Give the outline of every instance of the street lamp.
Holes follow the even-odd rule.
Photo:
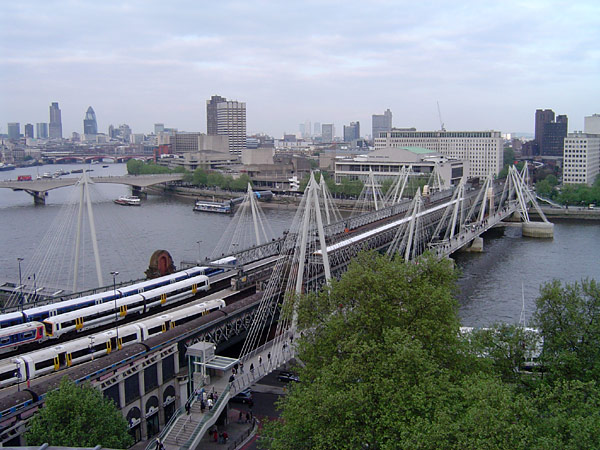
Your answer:
[[[94,358],[94,350],[95,352],[94,345],[94,337],[92,334],[90,337],[89,335],[90,342],[89,347],[91,355],[91,359],[93,362]]]
[[[33,299],[34,305],[37,297],[36,277],[36,275],[34,272],[33,274],[34,288]],[[32,277],[28,277],[28,281],[30,278]]]
[[[21,262],[25,259],[18,257],[17,260],[18,260],[19,276],[19,282],[21,294],[20,296],[20,300],[21,312],[23,309],[23,286],[22,281]]]
[[[119,274],[119,272],[117,271],[113,271],[109,273],[113,276],[114,302],[115,300],[115,314],[116,336],[116,348],[119,349],[118,325],[118,308],[117,304],[116,287],[116,278]]]
[[[15,376],[17,379],[18,388],[18,392],[20,392],[21,371],[21,365],[19,360],[15,360],[16,367]]]
[[[198,244],[198,263],[200,263],[201,250],[201,246],[200,245],[202,242],[202,240],[199,240],[195,242]]]

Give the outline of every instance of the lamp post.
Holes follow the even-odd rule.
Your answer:
[[[34,273],[33,273],[34,288],[33,295],[33,299],[34,305],[37,297],[36,274]],[[30,278],[32,277],[28,277],[28,281]]]
[[[199,240],[195,242],[198,244],[198,263],[200,263],[201,250],[201,246],[200,245],[202,242],[202,240]]]
[[[19,274],[20,300],[21,312],[23,309],[23,287],[22,280],[21,263],[24,259],[19,257],[17,258],[18,262]]]
[[[89,347],[91,355],[91,359],[93,362],[94,358],[94,350],[95,352],[94,345],[94,337],[92,334],[90,337],[89,335],[90,342]]]
[[[119,349],[119,345],[118,326],[118,308],[117,304],[116,287],[116,276],[118,276],[119,272],[117,271],[113,271],[109,273],[113,276],[113,284],[115,307],[115,315],[116,337],[116,348]]]
[[[15,377],[17,378],[18,392],[20,392],[21,371],[21,366],[20,361],[16,360],[15,361],[16,366]]]

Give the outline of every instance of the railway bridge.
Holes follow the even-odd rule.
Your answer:
[[[312,176],[291,227],[285,238],[254,247],[236,254],[239,264],[245,264],[277,255],[269,280],[260,284],[264,290],[237,322],[228,322],[225,328],[235,333],[226,333],[228,341],[244,340],[239,358],[227,359],[214,355],[208,358],[206,352],[219,343],[217,334],[196,335],[190,339],[185,330],[171,329],[174,341],[145,341],[144,351],[131,359],[97,361],[110,373],[85,374],[108,395],[127,405],[131,404],[130,391],[140,398],[165,383],[164,374],[173,372],[168,368],[157,369],[159,362],[170,357],[171,352],[177,352],[178,383],[169,385],[174,389],[153,396],[152,404],[139,404],[137,412],[124,411],[133,434],[137,436],[135,427],[140,424],[140,440],[158,435],[168,448],[195,448],[202,437],[226,409],[229,399],[293,357],[298,336],[294,317],[279,318],[279,312],[290,296],[318,290],[333,277],[340,274],[359,251],[369,249],[387,252],[390,256],[412,260],[428,249],[442,259],[459,249],[471,246],[486,231],[508,217],[519,215],[524,222],[523,233],[540,237],[550,237],[552,226],[538,210],[544,221],[538,224],[529,221],[528,208],[530,204],[539,209],[526,184],[526,173],[519,173],[513,168],[504,184],[496,183],[489,177],[480,189],[467,189],[463,184],[452,191],[435,192],[425,196],[418,192],[412,200],[405,200],[359,216],[338,221],[323,180],[319,185]],[[215,408],[201,412],[194,393],[199,389],[213,390],[219,393]],[[241,363],[247,369],[233,380],[229,379],[230,368]],[[195,345],[203,347],[202,357],[192,351]],[[118,382],[101,384],[114,376],[120,377]],[[11,429],[18,429],[22,424],[16,420]],[[109,357],[117,358],[127,348]],[[156,442],[150,441],[147,448],[153,448]],[[177,349],[167,350],[170,344],[176,345]],[[159,420],[151,418],[160,411]],[[186,405],[190,410],[190,417],[186,413]]]

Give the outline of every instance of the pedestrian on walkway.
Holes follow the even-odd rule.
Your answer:
[[[271,364],[271,354],[269,351],[267,357],[268,361],[268,365],[270,368]]]
[[[190,413],[190,406],[189,402],[186,402],[185,406],[186,414],[189,415]]]
[[[238,422],[239,424],[243,423],[243,414],[241,410],[239,411]]]
[[[240,370],[240,373],[243,374],[244,372],[243,366],[244,368],[243,362],[240,362],[239,366]]]
[[[248,412],[247,411],[245,416],[246,420],[246,423],[249,423],[250,421],[250,413]]]
[[[206,404],[204,400],[203,399],[200,401],[201,413],[204,413],[206,406]]]
[[[208,407],[209,411],[212,409],[213,405],[213,400],[209,398],[208,401]]]
[[[263,356],[259,355],[258,360],[258,365],[261,366],[262,366],[262,357]]]
[[[215,428],[213,432],[213,438],[215,443],[218,442],[218,431],[216,427]]]
[[[250,369],[251,374],[253,374],[254,370],[253,362],[252,364],[251,362]]]
[[[223,431],[223,443],[226,444],[228,440],[228,435],[227,431]]]

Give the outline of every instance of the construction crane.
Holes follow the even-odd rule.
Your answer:
[[[442,118],[441,112],[439,104],[439,101],[437,101],[437,106],[439,118],[441,129],[441,131],[446,131]]]

